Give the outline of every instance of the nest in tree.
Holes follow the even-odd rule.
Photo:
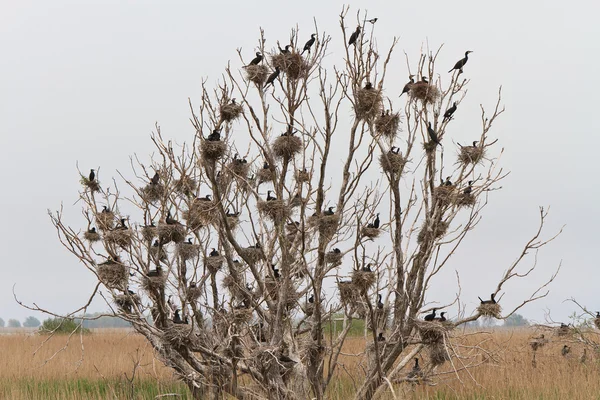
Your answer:
[[[157,232],[159,240],[162,244],[165,244],[171,242],[179,243],[185,240],[186,233],[185,228],[182,224],[178,223],[172,224],[160,223],[157,228]]]
[[[502,318],[501,317],[501,306],[497,303],[486,303],[484,304],[480,304],[477,309],[477,310],[482,316],[491,317],[498,319]]]
[[[286,308],[291,309],[296,307],[299,297],[299,296],[293,283],[290,279],[288,282],[288,287],[284,289],[286,295],[285,304]],[[278,279],[275,279],[268,275],[265,279],[265,286],[266,290],[271,298],[275,301],[279,301],[279,287],[282,282]]]
[[[221,158],[225,155],[227,148],[227,144],[223,141],[213,141],[203,140],[201,147],[202,157],[207,160],[214,161]]]
[[[104,238],[105,242],[111,244],[124,248],[126,248],[130,246],[132,242],[133,233],[131,229],[116,229],[105,233]]]
[[[295,195],[290,201],[290,207],[293,208],[299,207],[303,204],[304,200],[300,195]]]
[[[98,181],[95,179],[91,181],[90,181],[88,177],[81,175],[80,183],[84,186],[88,188],[91,192],[96,192],[100,190],[100,186]]]
[[[216,223],[219,221],[219,211],[216,202],[212,200],[205,200],[195,199],[188,211],[184,212],[183,216],[186,221],[194,230],[198,229],[204,225],[208,225]]]
[[[338,265],[342,263],[341,262],[343,255],[341,252],[330,251],[325,254],[325,262],[332,264]]]
[[[177,243],[177,253],[180,258],[184,261],[199,257],[200,252],[200,245],[188,243],[189,242]]]
[[[429,355],[430,361],[433,366],[437,366],[441,365],[450,360],[450,356],[446,347],[443,343],[436,343],[428,347],[429,351]]]
[[[257,176],[259,184],[260,183],[268,182],[272,182],[274,179],[274,175],[270,168],[262,168],[261,169],[257,171]]]
[[[384,331],[387,327],[389,320],[390,311],[388,307],[381,308],[375,308],[373,311],[373,315],[375,323],[375,329],[378,333]],[[371,319],[367,317],[367,329],[373,330]]]
[[[456,187],[453,185],[441,185],[434,188],[434,199],[438,202],[443,206],[445,206],[455,202],[457,194]]]
[[[195,193],[198,186],[198,184],[196,180],[186,175],[182,175],[180,179],[174,181],[174,189],[176,192],[186,196]]]
[[[109,260],[97,266],[97,273],[100,280],[107,288],[114,289],[119,289],[124,290],[127,286],[129,277],[128,270],[126,266],[120,263],[116,262],[112,260]]]
[[[537,351],[540,348],[544,346],[548,343],[548,339],[546,339],[542,334],[542,336],[535,338],[531,339],[529,343],[533,351]]]
[[[177,347],[186,347],[194,343],[195,336],[193,332],[192,326],[188,324],[171,324],[168,328],[164,330],[164,339],[170,343]]]
[[[298,171],[296,175],[296,181],[301,183],[310,181],[310,173],[306,171]]]
[[[454,327],[451,322],[445,321],[444,322],[438,321],[430,321],[416,320],[415,325],[420,333],[421,339],[423,343],[433,344],[434,343],[440,343],[443,339],[444,335],[448,333]]]
[[[221,104],[220,110],[221,120],[228,122],[230,122],[236,119],[241,115],[243,111],[243,107],[239,104],[233,103],[234,102],[222,105]]]
[[[263,65],[250,65],[245,67],[246,74],[246,78],[254,83],[258,86],[262,86],[265,82],[269,76],[270,72],[267,66]]]
[[[449,223],[445,221],[440,221],[432,227],[431,231],[426,224],[422,227],[417,237],[417,244],[421,244],[427,239],[431,236],[431,240],[435,240],[445,235],[449,227]]]
[[[142,237],[143,237],[145,241],[150,242],[154,238],[157,236],[157,230],[156,226],[145,226],[141,228]]]
[[[269,200],[265,201],[257,201],[257,207],[260,212],[266,215],[271,218],[274,222],[278,222],[286,218],[289,214],[289,209],[286,203],[282,200]]]
[[[222,282],[223,287],[229,291],[233,299],[240,299],[242,294],[242,289],[235,280],[232,276],[227,274],[223,279]]]
[[[197,300],[202,294],[202,288],[198,286],[193,286],[195,287],[188,287],[186,295],[188,300],[188,301],[193,302],[197,301]]]
[[[163,246],[151,246],[149,250],[149,252],[155,262],[156,263],[167,260],[167,257],[166,252]]]
[[[332,238],[335,234],[337,230],[339,223],[339,216],[335,214],[333,215],[321,215],[318,219],[318,223],[319,231],[320,235],[326,238]]]
[[[247,323],[251,320],[253,312],[252,309],[242,308],[238,309],[234,309],[231,313],[231,319],[234,324],[238,324],[238,325]]]
[[[228,169],[233,178],[237,177],[246,178],[247,178],[249,171],[249,167],[251,166],[247,163],[241,162],[237,160],[232,160],[228,165]]]
[[[361,236],[373,239],[377,238],[380,234],[381,232],[379,228],[370,227],[368,226],[364,226],[361,230]]]
[[[158,275],[154,276],[143,276],[141,280],[142,287],[148,292],[156,291],[157,290],[163,288],[166,282],[167,278],[167,272],[162,269],[158,269]]]
[[[96,242],[102,239],[99,233],[94,231],[89,231],[89,230],[84,233],[84,239],[85,239],[90,242]]]
[[[575,333],[575,330],[564,324],[562,325],[556,329],[556,335],[559,336],[567,336],[571,335]]]
[[[289,79],[295,80],[305,76],[309,70],[309,66],[304,59],[299,53],[293,52],[283,54],[277,54],[272,56],[272,63],[273,67],[279,67],[281,71],[285,73]]]
[[[423,149],[428,153],[434,152],[437,146],[437,143],[432,141],[428,141],[423,143]]]
[[[381,91],[373,88],[369,89],[361,88],[356,91],[355,100],[355,113],[357,118],[366,121],[371,121],[381,114],[382,104],[382,96]]]
[[[287,159],[291,158],[302,150],[303,146],[301,138],[296,136],[290,135],[286,135],[277,137],[274,142],[272,147],[275,155],[280,158]]]
[[[354,270],[352,274],[352,284],[358,289],[361,294],[366,294],[371,287],[375,284],[376,280],[376,276],[375,272],[370,271]]]
[[[360,318],[364,318],[366,314],[367,308],[361,298],[361,294],[358,288],[351,282],[339,281],[338,284],[338,288],[340,296],[340,300],[342,304],[346,307],[348,307],[351,314],[357,313]]]
[[[206,257],[204,262],[209,271],[214,274],[215,273],[219,270],[220,270],[223,264],[224,260],[225,260],[223,256],[208,256],[210,257]]]
[[[230,229],[234,229],[238,227],[239,223],[239,218],[238,216],[230,215],[228,216],[226,216],[226,220],[228,225],[229,225]]]
[[[140,297],[136,294],[123,294],[115,296],[115,303],[121,311],[131,313],[135,304],[141,302]]]
[[[159,183],[153,184],[155,183],[149,183],[144,187],[140,190],[142,199],[148,203],[153,203],[160,200],[165,194],[165,186]]]
[[[303,310],[305,315],[308,317],[312,316],[314,312],[315,308],[315,305],[313,301],[313,303],[307,302],[305,302],[303,306]]]
[[[458,193],[455,199],[455,204],[460,207],[471,207],[475,205],[476,201],[476,197],[471,193]]]
[[[469,164],[478,164],[483,160],[484,156],[485,150],[483,146],[464,146],[460,148],[459,156],[458,157],[460,162],[466,165]]]
[[[375,121],[376,132],[390,139],[394,139],[397,133],[399,128],[400,119],[400,115],[401,114],[397,113],[381,115]]]
[[[409,95],[413,98],[419,99],[425,103],[434,103],[440,96],[440,92],[436,86],[425,82],[417,82],[410,87]]]
[[[111,211],[103,211],[96,214],[96,221],[97,225],[100,230],[108,231],[114,227],[115,219],[115,214]]]
[[[400,174],[403,168],[407,161],[405,157],[401,154],[397,154],[388,152],[387,154],[381,154],[379,158],[380,165],[384,172],[392,174]]]
[[[600,329],[600,317],[598,317],[594,319],[594,324],[596,327],[596,328]]]
[[[257,248],[253,246],[252,246],[241,249],[240,257],[241,256],[246,260],[247,260],[251,263],[255,263],[263,259],[264,259],[264,257],[263,252],[261,248]]]

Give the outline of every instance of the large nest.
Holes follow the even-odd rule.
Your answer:
[[[341,252],[334,251],[330,251],[325,254],[325,262],[332,264],[337,265],[341,264],[341,261],[343,257],[343,253]]]
[[[296,175],[296,181],[300,183],[306,182],[310,181],[310,173],[307,171],[298,171]]]
[[[228,170],[234,179],[236,177],[247,178],[249,171],[249,167],[250,167],[248,163],[240,161],[241,160],[232,160],[228,165]]]
[[[116,229],[105,233],[104,238],[105,242],[124,248],[126,248],[130,246],[132,242],[133,233],[131,229]]]
[[[340,299],[341,303],[346,307],[348,307],[351,314],[356,313],[362,318],[366,313],[366,308],[364,302],[362,301],[360,292],[357,288],[352,282],[344,281],[339,281],[337,286],[339,291]]]
[[[214,274],[215,273],[222,267],[224,261],[224,257],[219,255],[220,256],[209,256],[205,258],[204,262],[209,271]]]
[[[380,155],[379,160],[381,168],[386,172],[390,173],[397,174],[401,173],[403,168],[407,161],[405,157],[401,154],[397,154],[388,152]]]
[[[497,303],[486,303],[484,304],[480,304],[477,309],[478,312],[483,316],[499,319],[501,318],[501,310],[502,312],[501,306]]]
[[[168,328],[164,330],[164,339],[175,346],[180,347],[188,346],[194,342],[195,336],[193,332],[192,326],[188,324],[171,324]]]
[[[303,203],[305,200],[298,194],[297,194],[292,198],[291,199],[289,204],[291,208],[293,208],[300,207]]]
[[[329,239],[333,237],[338,229],[339,221],[339,216],[335,214],[333,215],[321,215],[318,219],[318,226],[320,235],[324,237]]]
[[[549,341],[543,336],[545,335],[541,335],[541,336],[534,338],[531,339],[529,343],[533,351],[537,351],[540,348],[545,346]]]
[[[153,184],[155,183],[149,183],[144,187],[140,190],[141,196],[144,201],[148,203],[153,203],[158,201],[165,196],[165,186],[159,183]]]
[[[297,304],[300,297],[292,281],[288,280],[287,288],[284,289],[284,293],[286,294],[285,303],[286,308],[291,309],[295,308]],[[268,276],[265,280],[265,287],[270,297],[275,301],[279,301],[279,295],[281,282],[281,278],[277,279]]]
[[[141,284],[144,289],[148,292],[150,292],[164,288],[165,282],[166,284],[168,274],[165,270],[156,268],[158,273],[153,276],[143,276],[141,280]]]
[[[366,294],[369,289],[375,284],[376,280],[376,276],[375,272],[369,271],[358,270],[354,270],[352,274],[352,283],[363,295]]]
[[[92,243],[101,240],[101,237],[99,233],[94,230],[89,230],[84,233],[84,239]]]
[[[364,226],[361,230],[361,236],[373,239],[377,238],[380,234],[381,232],[379,228],[370,227],[368,226]]]
[[[443,185],[437,186],[434,190],[434,198],[440,205],[445,206],[455,202],[457,194],[456,187],[453,185]]]
[[[262,86],[268,77],[270,73],[268,67],[264,65],[249,65],[245,67],[246,73],[246,78],[254,83],[258,86]]]
[[[231,295],[232,299],[239,300],[243,300],[243,286],[236,281],[231,275],[228,274],[223,277],[222,284],[225,289],[228,290]],[[249,290],[247,287],[244,289]]]
[[[421,100],[425,103],[434,103],[440,96],[440,92],[436,86],[425,82],[417,82],[411,86],[409,93],[411,97]]]
[[[185,228],[182,224],[178,223],[172,224],[160,223],[157,228],[158,236],[161,243],[164,244],[171,242],[179,243],[185,240],[186,233]]]
[[[237,308],[233,310],[232,311],[230,316],[233,323],[239,325],[247,323],[251,320],[253,311],[251,310],[253,309],[241,308]]]
[[[196,180],[186,175],[183,175],[178,179],[174,181],[174,190],[178,193],[182,194],[186,196],[193,194],[197,190],[198,184]]]
[[[149,226],[143,226],[141,230],[142,236],[144,240],[149,242],[153,240],[152,239],[156,237],[158,233],[157,231],[157,227],[152,225],[147,225]]]
[[[242,114],[243,110],[242,106],[233,102],[227,104],[221,105],[220,110],[221,119],[224,121],[229,122],[234,120],[238,118]]]
[[[256,173],[258,180],[259,183],[270,182],[274,181],[274,175],[270,168],[261,168]]]
[[[438,321],[430,321],[416,320],[415,325],[420,333],[421,339],[423,343],[431,344],[434,343],[440,343],[443,339],[444,335],[448,333],[454,326],[451,322],[445,321],[444,322]]]
[[[84,186],[88,188],[91,192],[96,192],[100,190],[100,186],[99,183],[96,179],[92,180],[89,180],[89,178],[83,175],[81,175],[80,183]]]
[[[292,158],[295,154],[299,153],[303,149],[302,141],[299,137],[291,135],[286,135],[277,137],[273,144],[273,151],[276,156],[284,159],[288,159]]]
[[[575,329],[574,329],[567,325],[562,324],[561,326],[556,329],[556,335],[559,336],[567,336],[572,335],[576,332]]]
[[[391,114],[387,113],[379,116],[376,120],[375,125],[377,133],[382,135],[390,139],[394,139],[399,129],[400,117],[400,113],[395,113]]]
[[[469,164],[477,164],[481,162],[484,157],[485,151],[484,147],[480,146],[464,146],[460,148],[459,156],[458,157],[460,162],[466,165]]]
[[[428,347],[429,349],[429,355],[430,361],[433,366],[438,366],[450,360],[450,356],[446,347],[443,343],[436,343]]]
[[[111,229],[114,227],[115,219],[115,214],[111,211],[103,211],[96,214],[96,222],[98,226],[99,229],[102,230],[106,231]]]
[[[355,113],[357,118],[366,121],[371,121],[381,114],[382,104],[382,96],[381,91],[373,88],[369,89],[361,88],[356,91],[355,98]]]
[[[115,303],[119,308],[121,310],[128,313],[131,313],[133,308],[136,303],[139,304],[141,300],[137,294],[131,294],[121,294],[114,297]]]
[[[235,215],[227,215],[226,217],[226,221],[230,229],[234,229],[238,227],[239,223],[239,216]]]
[[[188,210],[183,213],[183,217],[192,230],[196,230],[205,225],[217,223],[219,219],[219,210],[215,201],[203,199],[195,199]]]
[[[254,246],[250,246],[243,249],[241,249],[240,256],[241,256],[246,260],[247,260],[251,263],[255,263],[265,258],[262,249]]]
[[[288,78],[295,80],[305,76],[309,69],[309,66],[301,55],[295,52],[291,52],[283,54],[277,54],[272,56],[272,63],[273,67],[278,67],[286,74]]]
[[[457,193],[455,200],[455,204],[460,207],[471,207],[475,205],[476,201],[476,197],[471,193],[459,193],[458,195]]]
[[[257,207],[260,212],[266,215],[271,218],[274,222],[278,222],[286,218],[289,214],[289,209],[287,204],[282,200],[269,200],[265,201],[257,201]]]
[[[203,140],[201,147],[202,157],[207,160],[214,161],[218,159],[223,157],[226,153],[227,147],[226,143],[222,141],[213,141]]]
[[[427,239],[431,238],[431,240],[435,240],[440,238],[445,235],[449,227],[449,223],[445,221],[440,221],[434,225],[430,230],[426,223],[421,229],[417,237],[417,243],[422,244]]]
[[[184,261],[199,257],[200,252],[200,245],[194,244],[187,242],[177,243],[177,253],[180,258]]]
[[[126,289],[129,277],[128,270],[126,266],[113,260],[109,260],[97,266],[97,273],[100,280],[107,288],[114,289],[118,289],[122,290]]]
[[[199,286],[192,286],[194,287],[189,287],[186,294],[188,301],[193,302],[197,301],[197,300],[202,294],[202,288]]]

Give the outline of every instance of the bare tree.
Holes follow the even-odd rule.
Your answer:
[[[485,207],[506,173],[497,163],[501,153],[489,135],[493,124],[502,113],[500,90],[491,114],[481,108],[481,130],[473,135],[474,144],[454,147],[447,132],[470,83],[460,69],[438,76],[435,62],[439,52],[424,51],[415,63],[406,57],[412,80],[400,98],[384,89],[397,39],[382,53],[375,44],[376,25],[357,13],[357,25],[347,26],[348,14],[346,7],[339,16],[345,56],[329,67],[331,38],[314,27],[315,40],[310,46],[294,28],[289,41],[268,49],[262,30],[255,59],[250,62],[238,51],[243,68],[227,67],[218,89],[204,87],[199,105],[190,104],[196,134],[191,143],[176,147],[157,126],[152,138],[157,150],[150,165],[132,157],[132,173],[120,174],[125,185],[105,185],[96,174],[82,178],[80,197],[88,226],[82,231],[65,226],[62,211],[50,214],[60,240],[100,282],[91,296],[103,295],[114,314],[126,320],[151,343],[159,357],[186,383],[196,398],[231,396],[242,399],[322,399],[338,372],[340,355],[354,318],[367,321],[366,351],[360,358],[366,374],[357,380],[356,399],[369,399],[395,382],[433,379],[439,366],[449,361],[455,371],[475,367],[452,346],[451,334],[457,326],[484,316],[507,318],[526,303],[544,296],[554,275],[513,310],[503,314],[499,306],[503,285],[510,280],[527,277],[536,266],[520,269],[529,254],[549,243],[540,237],[547,213],[541,209],[539,229],[502,276],[495,291],[496,299],[467,316],[458,296],[450,305],[426,304],[428,288],[470,232],[476,228]],[[460,308],[458,319],[423,321],[421,314],[455,305]],[[403,370],[421,352],[427,359],[427,368],[407,375]],[[342,330],[331,329],[336,315],[343,315]]]

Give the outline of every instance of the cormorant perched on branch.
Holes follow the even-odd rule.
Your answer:
[[[213,130],[213,131],[207,138],[208,141],[220,141],[220,132],[216,129]]]
[[[437,308],[436,310],[435,307],[432,311],[432,313],[425,316],[424,319],[426,321],[433,321],[435,319],[436,315]]]
[[[272,191],[270,190],[268,190],[267,195],[267,201],[270,201],[277,200],[277,198],[271,195]]]
[[[334,215],[334,213],[333,208],[335,207],[328,207],[328,209],[322,213],[325,215],[328,216]]]
[[[378,20],[378,18],[374,18],[366,21],[370,23],[372,24],[375,24]]]
[[[360,34],[361,30],[360,26],[357,26],[356,30],[353,32],[349,39],[348,45],[355,45],[356,42]]]
[[[155,185],[159,183],[160,175],[158,170],[156,170],[154,175],[151,179],[151,184]]]
[[[311,38],[305,44],[302,52],[301,55],[304,54],[305,51],[308,51],[310,54],[310,50],[313,44],[315,43],[316,39],[316,34],[311,34]]]
[[[495,295],[493,292],[490,297],[491,297],[491,300],[486,300],[480,299],[482,298],[478,296],[479,300],[480,300],[481,304],[496,304]]]
[[[275,69],[275,70],[268,78],[265,84],[265,88],[274,83],[274,82],[278,77],[280,72],[280,68],[277,66]]]
[[[427,129],[430,140],[435,143],[439,145],[440,144],[437,133],[435,131],[432,127],[431,124],[431,122],[428,122],[428,127]]]
[[[263,56],[260,52],[256,52],[256,57],[248,64],[251,65],[257,65],[263,60]]]
[[[378,214],[377,212],[376,217],[373,223],[373,227],[375,228],[379,228],[380,224],[379,212]]]
[[[279,45],[279,43],[278,42],[278,47],[282,55],[283,54],[289,54],[289,49],[291,46],[292,45],[287,44],[283,50]]]
[[[382,296],[383,295],[379,294],[377,296],[377,308],[379,309],[383,309],[384,305],[382,301]]]
[[[311,295],[308,299],[308,303],[313,304],[314,302],[314,295]]]
[[[366,82],[364,89],[368,90],[372,90],[373,88],[373,87],[371,83],[372,82]]]
[[[472,187],[473,181],[468,181],[468,185],[467,188],[464,189],[463,194],[468,195],[472,193]]]
[[[95,169],[91,169],[89,174],[88,179],[91,182],[93,182],[95,178]]]
[[[279,269],[275,266],[277,265],[272,264],[271,266],[273,273],[273,274],[276,279],[279,279],[281,275],[280,274]]]
[[[453,184],[450,179],[451,177],[449,176],[447,177],[446,178],[446,179],[444,183],[444,186],[453,186]]]
[[[170,211],[171,210],[169,210],[165,219],[166,224],[169,225],[174,225],[178,223],[178,221],[172,218]]]
[[[409,92],[412,86],[415,82],[414,81],[414,75],[409,75],[409,82],[405,84],[405,85],[402,92],[399,97],[403,96],[401,95]]]
[[[212,248],[211,252],[209,254],[210,257],[217,257],[219,256],[219,252],[214,248]]]
[[[454,70],[459,70],[460,74],[461,72],[462,74],[464,65],[467,63],[468,59],[468,54],[473,52],[471,51],[466,51],[465,53],[465,57],[457,62],[456,63],[454,67],[450,70],[448,71],[449,73],[453,71]]]
[[[453,106],[446,110],[446,111],[444,114],[444,121],[452,119],[452,116],[457,109],[457,102],[455,102],[454,101]]]
[[[380,342],[384,342],[386,340],[384,336],[383,337],[383,332],[381,332],[378,334],[377,341]]]

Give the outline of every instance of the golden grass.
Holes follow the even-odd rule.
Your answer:
[[[171,371],[154,358],[152,350],[141,336],[125,330],[113,330],[84,336],[84,356],[81,362],[81,347],[78,337],[74,337],[66,350],[44,365],[44,361],[65,345],[66,336],[52,338],[34,355],[32,355],[46,337],[20,334],[0,336],[0,398],[21,400],[34,398],[55,399],[91,399],[120,398],[131,389],[124,375],[131,376],[135,359],[140,359],[133,398],[151,398],[162,393],[179,393],[185,397],[189,395],[185,386],[177,382]],[[395,384],[394,389],[398,398],[429,399],[596,399],[600,391],[598,356],[588,349],[586,363],[579,362],[584,349],[580,345],[552,335],[548,344],[537,351],[535,369],[532,364],[533,352],[528,344],[533,330],[499,331],[480,333],[452,340],[460,353],[467,354],[471,345],[478,344],[492,353],[493,357],[477,356],[470,361],[482,365],[471,370],[472,377],[464,371],[458,373],[459,382],[448,361],[435,371],[442,374],[433,378],[434,386],[404,384]],[[337,370],[337,374],[329,389],[327,399],[350,398],[355,391],[354,382],[360,383],[364,378],[364,371],[358,358],[350,355],[364,352],[366,343],[363,337],[353,337],[348,339],[339,361],[344,367]],[[563,344],[568,344],[572,350],[566,358],[560,354]],[[426,350],[419,357],[427,368]],[[379,399],[393,399],[388,390]],[[453,358],[453,363],[459,367],[462,361]],[[410,372],[410,364],[399,376]]]

